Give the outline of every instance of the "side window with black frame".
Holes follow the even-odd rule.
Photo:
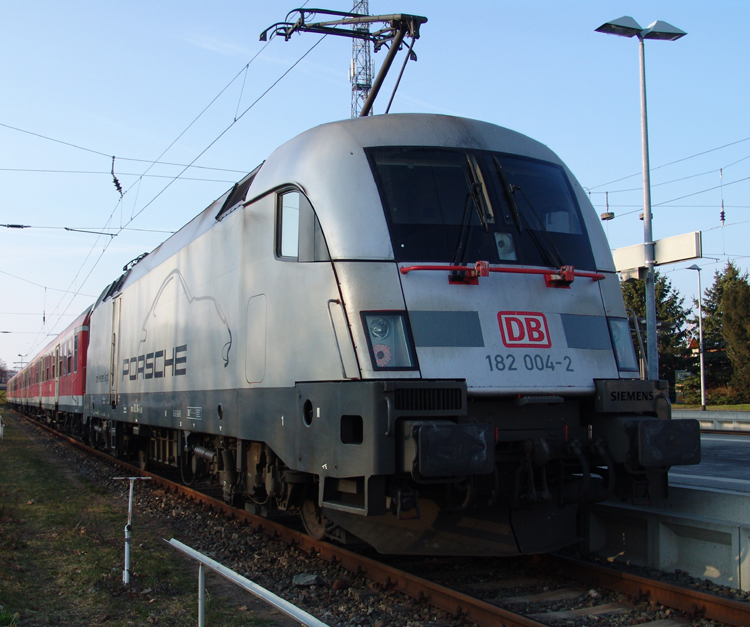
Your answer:
[[[299,252],[299,223],[300,219],[299,202],[301,196],[300,192],[292,191],[280,195],[278,203],[278,209],[279,215],[278,222],[277,245],[277,252],[280,257],[297,259]]]
[[[320,224],[311,204],[303,194],[296,190],[288,190],[279,194],[277,201],[277,217],[276,250],[277,256],[284,260],[295,260],[301,262],[328,261],[330,257]]]

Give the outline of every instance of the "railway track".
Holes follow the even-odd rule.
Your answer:
[[[721,435],[728,436],[750,436],[750,431],[736,430],[707,429],[700,429],[701,434]]]
[[[167,492],[176,494],[246,525],[313,556],[377,583],[384,589],[394,590],[439,609],[456,618],[460,617],[481,627],[540,627],[557,621],[596,616],[601,622],[607,614],[615,615],[627,611],[632,604],[616,602],[591,603],[575,609],[539,610],[546,603],[557,605],[565,601],[590,597],[590,601],[602,596],[592,588],[615,591],[635,602],[649,601],[651,605],[662,605],[680,613],[681,617],[641,624],[662,627],[692,624],[693,618],[703,618],[731,625],[742,626],[750,625],[750,604],[675,585],[579,560],[553,555],[536,557],[536,571],[574,583],[566,586],[545,586],[544,591],[523,595],[503,596],[502,591],[544,584],[540,579],[513,577],[466,584],[437,583],[434,572],[424,577],[326,542],[317,541],[303,533],[273,521],[239,510],[208,494],[128,464],[87,446],[79,441],[36,421],[30,422],[87,453],[124,469],[131,476],[149,476]]]

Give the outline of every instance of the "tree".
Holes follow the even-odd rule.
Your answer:
[[[669,381],[674,386],[674,371],[687,368],[690,362],[688,346],[688,335],[686,327],[688,311],[684,306],[684,298],[677,294],[668,278],[656,271],[655,280],[655,292],[657,315],[657,321],[661,324],[658,330],[659,378]],[[636,279],[620,283],[626,307],[632,310],[638,318],[646,318],[645,293],[645,281]]]
[[[723,335],[726,342],[726,353],[732,366],[732,374],[730,382],[735,391],[738,401],[747,401],[750,396],[750,321],[748,317],[750,313],[750,286],[747,275],[746,273],[725,286],[722,299],[722,311],[723,315],[722,326]]]
[[[4,360],[0,359],[0,383],[7,383],[7,382],[11,375],[6,363]]]
[[[728,385],[732,377],[733,367],[726,350],[727,346],[723,331],[723,309],[722,302],[725,291],[739,281],[747,280],[741,276],[739,269],[729,260],[723,271],[717,270],[714,275],[714,282],[712,286],[704,290],[703,305],[704,364],[706,388],[709,389]],[[693,333],[697,334],[698,323],[697,316],[690,319],[694,326]],[[695,300],[693,305],[697,307]]]

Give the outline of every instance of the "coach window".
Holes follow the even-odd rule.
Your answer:
[[[77,373],[78,371],[78,334],[75,334],[74,337],[74,358],[73,356],[74,372]]]
[[[72,363],[72,340],[68,340],[67,347],[67,358],[68,362],[67,369],[68,374],[71,374],[73,372]]]
[[[301,262],[326,261],[330,259],[321,227],[311,204],[303,194],[296,190],[291,190],[281,193],[278,198],[277,211],[277,255],[286,260],[296,260]]]

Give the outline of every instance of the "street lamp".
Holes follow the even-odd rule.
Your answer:
[[[698,271],[698,277],[699,297],[698,301],[699,311],[699,349],[700,371],[701,397],[701,407],[702,411],[706,411],[705,387],[704,364],[704,348],[702,324],[702,305],[701,268],[695,264],[694,264],[686,269]]]
[[[602,25],[595,31],[629,38],[635,36],[639,39],[640,73],[641,126],[643,175],[644,221],[644,239],[646,275],[646,321],[648,378],[654,380],[658,380],[658,357],[656,323],[655,281],[654,268],[655,263],[651,208],[646,96],[644,39],[652,39],[673,41],[682,37],[687,33],[663,21],[656,21],[644,29],[631,17],[625,16]]]

